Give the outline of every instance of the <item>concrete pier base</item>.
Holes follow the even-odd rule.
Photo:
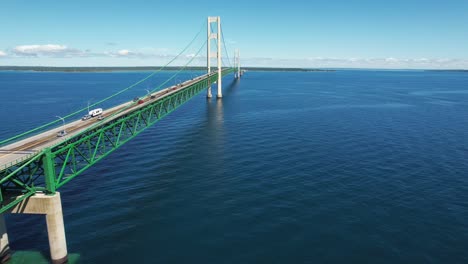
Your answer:
[[[53,212],[46,214],[46,220],[48,232],[50,250],[51,254],[52,264],[61,264],[67,262],[67,247],[65,233],[63,216],[60,198],[60,195],[58,198],[58,203],[56,198],[54,202],[53,201],[55,210]]]
[[[10,210],[9,213],[36,214],[45,214],[48,232],[51,260],[53,264],[60,264],[67,263],[68,259],[67,247],[65,233],[62,209],[60,194],[58,192],[53,195],[47,195],[39,193],[21,202]]]
[[[50,259],[41,252],[37,251],[14,251],[11,258],[7,263],[8,264],[51,264]],[[68,260],[67,264],[76,264],[80,263],[80,255],[78,254],[73,254],[73,253],[68,255]]]
[[[0,216],[0,236],[1,234],[0,243],[0,263],[6,263],[11,257],[11,252],[10,250],[8,236],[5,222],[3,213]]]
[[[217,98],[222,98],[222,83],[221,72],[221,68],[219,68],[217,86]]]
[[[212,96],[211,87],[208,87],[207,92],[207,98],[212,98]]]

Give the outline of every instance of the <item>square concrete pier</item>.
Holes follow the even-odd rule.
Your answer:
[[[35,251],[18,251],[14,252],[11,258],[7,263],[8,264],[49,264],[51,263],[49,259],[49,257],[44,256],[41,252]],[[79,261],[80,255],[78,254],[69,254],[68,257],[68,264],[76,264],[80,263]]]

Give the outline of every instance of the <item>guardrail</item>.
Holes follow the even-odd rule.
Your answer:
[[[6,169],[24,161],[31,158],[32,157],[40,153],[40,151],[33,151],[33,152],[27,155],[23,156],[22,157],[15,160],[7,163],[0,166],[0,171],[6,170]]]

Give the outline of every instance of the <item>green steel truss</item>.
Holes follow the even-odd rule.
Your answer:
[[[57,145],[47,148],[23,161],[0,171],[0,213],[3,213],[23,200],[33,195],[37,192],[43,192],[49,194],[53,194],[61,187],[123,145],[176,109],[216,81],[218,77],[217,73],[208,77],[206,77],[175,93],[162,98],[103,124],[84,131]],[[222,76],[234,72],[234,68],[229,68],[222,71]],[[18,195],[23,195],[18,199]]]

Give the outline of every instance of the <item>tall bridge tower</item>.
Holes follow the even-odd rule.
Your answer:
[[[207,22],[207,38],[208,36],[207,45],[207,73],[210,74],[211,72],[211,58],[217,58],[218,75],[217,86],[217,98],[222,98],[222,76],[221,74],[222,68],[221,45],[221,24],[220,17],[218,16],[216,17],[208,17]],[[211,51],[211,40],[216,38],[216,44],[217,50],[215,55]],[[216,33],[212,33],[212,23],[217,23],[217,29]],[[207,97],[210,98],[212,97],[211,88],[211,84],[207,90]]]
[[[235,77],[239,79],[241,77],[240,58],[240,53],[239,49],[236,49],[235,56],[235,65],[237,72],[235,73]]]

